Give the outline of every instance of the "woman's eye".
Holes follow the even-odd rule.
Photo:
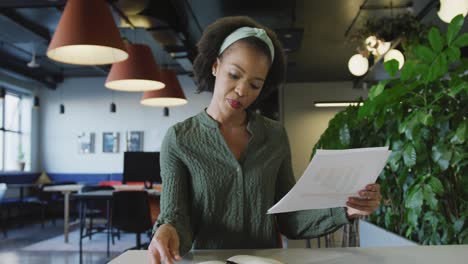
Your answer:
[[[239,79],[239,76],[235,74],[231,73],[229,73],[230,78],[235,79],[235,80]]]
[[[256,85],[252,84],[251,85],[253,89],[260,89],[260,87]]]

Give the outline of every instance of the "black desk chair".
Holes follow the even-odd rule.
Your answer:
[[[150,210],[148,198],[148,193],[145,191],[117,191],[113,193],[112,202],[112,226],[124,231],[132,233],[136,233],[136,249],[140,249],[142,247],[141,240],[141,233],[145,233],[147,231],[152,229]]]
[[[84,214],[85,214],[85,218],[89,219],[89,225],[86,225],[86,237],[87,235],[91,241],[92,235],[98,232],[100,232],[106,229],[106,225],[99,225],[93,226],[93,219],[101,217],[102,218],[107,218],[107,201],[99,200],[86,201],[85,211]],[[104,186],[89,185],[82,187],[81,192],[83,193],[95,191],[106,190],[115,190],[115,188],[111,186]],[[112,236],[113,244],[114,242],[114,236]]]

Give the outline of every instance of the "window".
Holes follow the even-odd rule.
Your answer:
[[[0,170],[5,171],[9,171],[30,170],[31,164],[30,160],[31,146],[30,134],[31,128],[31,99],[27,96],[22,95],[8,90],[4,98],[0,100]]]

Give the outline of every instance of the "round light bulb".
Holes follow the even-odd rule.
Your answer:
[[[400,69],[403,67],[405,59],[404,60],[404,56],[399,50],[395,49],[392,49],[385,54],[384,58],[384,62],[390,61],[390,60],[394,59],[398,61],[398,69]]]
[[[354,54],[350,59],[348,63],[348,67],[350,72],[354,75],[357,76],[361,76],[365,74],[368,70],[369,66],[369,63],[367,58],[360,54]]]
[[[369,36],[365,41],[366,47],[368,50],[372,52],[376,50],[375,47],[377,44],[378,39],[377,38],[376,36]]]
[[[389,50],[391,46],[391,42],[385,42],[380,40],[379,39],[377,48],[375,52],[375,53],[372,54],[376,55],[381,56],[385,54]]]
[[[450,23],[453,18],[458,15],[461,14],[464,16],[466,16],[468,12],[468,1],[466,0],[440,0],[440,8],[437,14],[441,20],[447,23]]]

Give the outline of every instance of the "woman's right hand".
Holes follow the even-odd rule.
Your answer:
[[[149,259],[151,264],[159,264],[163,262],[165,263],[172,264],[174,259],[176,261],[181,261],[182,259],[179,254],[179,239],[176,228],[170,224],[164,224],[159,227],[152,240],[148,248]]]

